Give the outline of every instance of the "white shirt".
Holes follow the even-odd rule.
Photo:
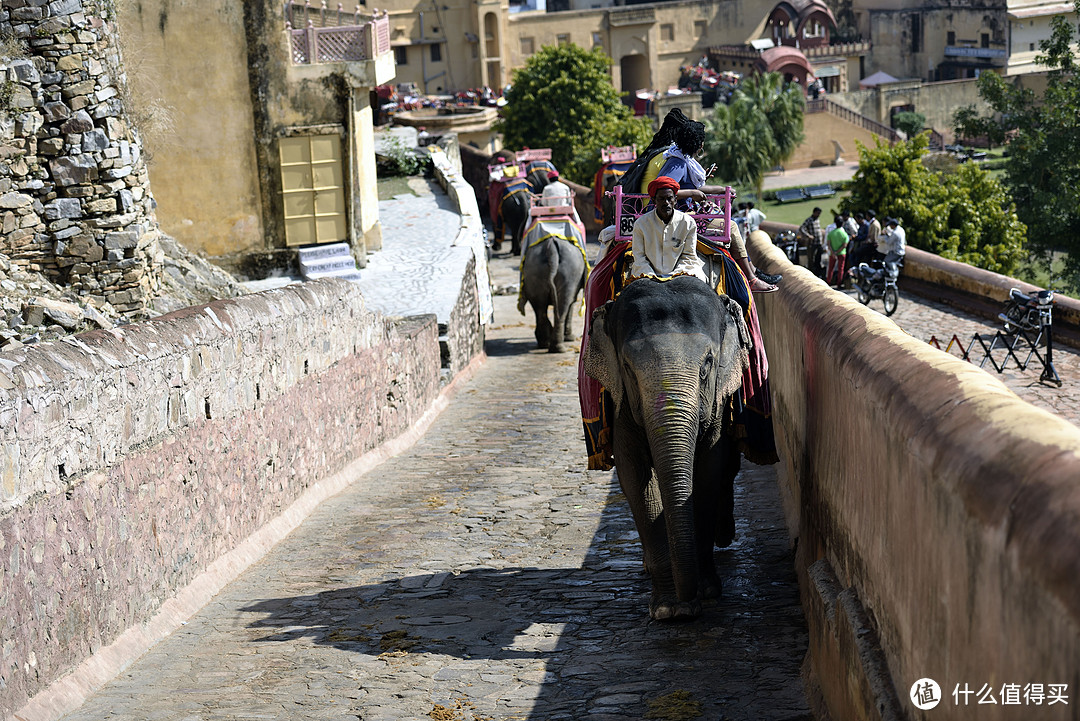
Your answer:
[[[848,234],[850,238],[854,238],[858,232],[859,228],[858,223],[852,217],[848,217],[844,224],[844,229]]]
[[[631,273],[635,276],[648,275],[667,277],[677,274],[689,274],[707,282],[702,263],[696,252],[696,224],[691,215],[675,210],[671,222],[664,224],[653,209],[638,218],[633,228],[632,247],[634,261]]]
[[[570,188],[565,184],[557,180],[550,183],[543,188],[539,204],[543,206],[570,206],[573,210],[573,216],[576,223],[580,224],[581,221],[575,206]]]
[[[766,219],[766,215],[761,211],[756,208],[753,208],[748,211],[746,216],[747,220],[748,231],[751,232],[758,230],[762,222]]]
[[[877,246],[878,253],[886,254],[893,252],[901,256],[906,255],[906,233],[902,227],[898,226],[896,228],[886,230],[879,236]]]

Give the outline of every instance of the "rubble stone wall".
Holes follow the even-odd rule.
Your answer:
[[[366,452],[410,429],[440,393],[440,350],[435,316],[390,320],[366,310],[359,289],[344,280],[328,279],[181,310],[147,322],[97,331],[4,353],[0,360],[0,646],[0,710],[14,710],[131,627],[142,624],[217,559],[279,515],[306,490]]]
[[[25,270],[37,271],[102,307],[107,302],[120,313],[140,313],[158,284],[153,265],[160,260],[152,198],[140,141],[125,108],[125,81],[110,0],[1,0],[0,33],[13,38],[10,56],[0,59],[0,251]]]

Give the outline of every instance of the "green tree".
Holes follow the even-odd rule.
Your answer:
[[[1080,288],[1080,152],[1080,66],[1072,48],[1080,39],[1080,31],[1061,14],[1051,18],[1052,36],[1041,41],[1037,62],[1049,69],[1046,89],[1041,98],[1032,91],[1010,82],[995,73],[981,73],[978,83],[980,97],[992,111],[989,116],[981,116],[971,107],[954,117],[958,133],[966,137],[986,135],[998,143],[1008,138],[1009,155],[1006,163],[1005,182],[1017,207],[1020,219],[1028,226],[1031,248],[1046,255],[1054,249],[1067,252],[1066,271],[1074,288]],[[1080,0],[1074,0],[1074,7],[1080,14]]]
[[[612,84],[609,73],[610,59],[599,49],[587,51],[575,45],[546,46],[529,58],[525,66],[515,71],[497,129],[502,132],[505,145],[511,148],[551,148],[552,162],[570,178],[580,183],[589,184],[600,163],[599,149],[605,145],[618,143],[622,138],[640,144],[647,143],[651,134],[644,119],[634,119],[630,109],[621,102],[619,93]],[[586,159],[582,145],[594,145],[588,154],[592,161]]]
[[[797,84],[785,84],[778,73],[752,75],[742,83],[727,105],[717,105],[708,123],[706,150],[709,159],[717,164],[721,178],[729,182],[754,186],[760,198],[764,173],[788,159],[804,139],[803,127],[804,95]]]
[[[911,111],[905,111],[896,114],[893,119],[893,127],[905,133],[906,136],[910,138],[920,133],[925,127],[926,118],[923,114]]]
[[[934,171],[924,163],[929,139],[924,133],[890,147],[878,141],[874,149],[857,142],[860,160],[858,169],[851,184],[851,195],[841,203],[841,210],[874,209],[879,217],[892,216],[899,218],[911,245],[956,260],[999,273],[1013,274],[1027,255],[1024,245],[1026,229],[1002,185],[975,163],[953,165],[951,171]]]

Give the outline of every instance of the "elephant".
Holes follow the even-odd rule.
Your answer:
[[[495,228],[495,241],[493,245],[493,250],[497,251],[501,249],[502,242],[508,235],[511,240],[511,250],[514,255],[519,255],[521,251],[521,240],[529,214],[532,196],[527,181],[523,178],[511,178],[504,182],[498,194]]]
[[[532,307],[536,320],[535,336],[538,348],[547,347],[550,353],[564,352],[563,341],[573,337],[571,328],[572,310],[579,293],[584,287],[589,267],[584,252],[584,239],[578,226],[568,219],[559,218],[544,221],[533,226],[525,237],[525,248],[521,266],[521,279],[518,309],[523,315],[526,302]],[[554,324],[548,318],[548,306],[553,310]]]
[[[653,584],[649,612],[654,620],[691,619],[701,614],[702,599],[719,597],[722,587],[713,562],[713,545],[726,546],[734,539],[734,479],[740,468],[740,456],[729,428],[728,402],[741,385],[742,374],[749,364],[750,335],[738,304],[694,277],[678,276],[664,281],[647,278],[634,280],[613,300],[595,311],[583,356],[584,372],[600,382],[613,399],[612,441],[615,465],[621,487],[630,505],[643,548],[646,568]]]

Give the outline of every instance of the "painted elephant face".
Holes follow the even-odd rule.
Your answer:
[[[697,402],[696,418],[715,418],[721,404],[740,386],[742,374],[748,363],[749,336],[738,304],[725,297],[718,297],[695,278],[679,283],[694,291],[691,302],[685,305],[691,312],[672,312],[669,294],[663,294],[652,302],[628,296],[623,306],[611,301],[594,313],[584,361],[586,373],[600,382],[613,398],[617,415],[626,402],[639,425],[644,423],[643,413],[676,399],[683,403]]]

